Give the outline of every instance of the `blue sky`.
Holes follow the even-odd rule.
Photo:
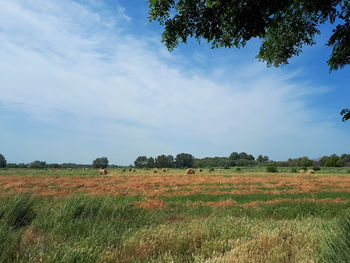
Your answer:
[[[200,45],[193,39],[170,54],[161,42],[162,28],[156,23],[148,23],[147,1],[113,0],[98,1],[48,0],[12,0],[0,2],[0,152],[11,162],[29,162],[34,161],[91,163],[95,157],[107,156],[111,163],[125,165],[132,163],[139,155],[155,156],[162,154],[192,153],[195,157],[216,156],[227,156],[233,151],[267,155],[273,160],[282,160],[292,157],[308,156],[314,159],[327,154],[350,152],[350,122],[341,123],[339,113],[342,108],[350,107],[349,66],[330,74],[326,63],[331,51],[325,44],[331,32],[329,24],[324,26],[315,46],[306,48],[300,56],[292,59],[290,64],[279,69],[269,68],[255,59],[259,46],[259,40],[250,41],[245,49],[212,49],[203,40]]]

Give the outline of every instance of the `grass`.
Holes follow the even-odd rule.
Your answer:
[[[350,196],[348,192],[333,192],[331,188],[326,188],[319,192],[307,193],[269,194],[259,193],[238,195],[224,192],[235,187],[230,183],[220,183],[216,184],[204,183],[199,187],[223,191],[219,194],[198,194],[178,195],[170,185],[168,191],[173,191],[173,195],[152,197],[140,195],[132,196],[88,196],[80,194],[70,197],[58,198],[2,193],[0,200],[0,262],[161,262],[301,262],[350,262],[350,218]],[[165,201],[165,208],[144,209],[137,204],[154,199]],[[247,203],[272,201],[278,198],[292,200],[304,200],[296,203],[283,202],[247,207]],[[204,204],[210,202],[221,202],[229,200],[238,204],[226,207],[213,207]],[[347,202],[337,203],[326,203],[308,202],[307,199],[319,200],[342,198]],[[268,181],[271,186],[268,190],[280,188],[275,181]],[[28,171],[35,176],[46,176],[42,171]],[[261,183],[252,181],[246,184],[261,187]],[[135,176],[135,173],[124,172],[123,176]],[[72,170],[58,176],[69,176]],[[186,189],[191,189],[191,185],[185,185]]]
[[[39,199],[29,202],[18,196],[13,196],[9,202],[17,208],[9,213],[11,218],[17,218],[21,215],[32,215],[31,209],[35,209],[36,216],[30,223],[20,224],[22,228],[16,228],[13,220],[7,221],[1,218],[0,238],[9,245],[1,247],[2,262],[165,262],[169,261],[180,262],[222,262],[226,260],[233,262],[266,262],[310,262],[317,259],[322,245],[319,241],[333,225],[336,218],[341,218],[348,208],[341,206],[330,206],[318,207],[313,211],[322,211],[318,214],[309,214],[311,206],[301,205],[296,209],[293,205],[283,205],[263,206],[255,209],[237,208],[224,209],[205,207],[187,207],[180,203],[171,204],[163,210],[150,211],[139,208],[131,204],[141,198],[99,197],[77,197],[62,199]],[[15,205],[20,203],[24,206],[21,210]]]

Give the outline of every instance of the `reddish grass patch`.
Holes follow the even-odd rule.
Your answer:
[[[84,177],[55,177],[49,176],[45,177],[27,176],[0,176],[0,194],[31,192],[36,195],[47,197],[64,197],[71,196],[77,193],[82,193],[94,196],[102,196],[106,195],[113,196],[134,196],[139,195],[151,197],[181,195],[204,194],[222,194],[225,188],[229,188],[224,193],[229,194],[233,194],[246,195],[259,193],[276,195],[277,194],[290,194],[320,192],[324,191],[337,192],[350,192],[350,177],[346,176],[314,176],[288,175],[280,174],[272,175],[268,174],[258,175],[234,175],[231,177],[227,177],[219,175],[155,175],[124,176]]]

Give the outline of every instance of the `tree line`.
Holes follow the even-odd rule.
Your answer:
[[[329,156],[323,156],[322,158],[315,160],[309,159],[308,157],[290,158],[286,161],[282,161],[274,162],[270,160],[268,156],[259,155],[256,159],[252,154],[248,154],[244,152],[239,153],[233,152],[227,157],[215,157],[195,158],[192,154],[186,153],[180,153],[175,156],[162,154],[155,157],[151,157],[141,156],[137,157],[133,164],[128,166],[140,169],[163,168],[222,168],[226,169],[237,166],[249,167],[256,166],[267,166],[272,162],[276,165],[282,167],[350,167],[350,154],[345,154],[339,155],[333,154]],[[63,164],[53,163],[47,163],[44,161],[39,161],[37,160],[30,163],[8,163],[5,157],[0,153],[0,168],[18,168],[41,169],[65,169],[102,168],[113,168],[126,167],[124,166],[110,165],[107,157],[103,157],[97,158],[90,164],[62,163]]]

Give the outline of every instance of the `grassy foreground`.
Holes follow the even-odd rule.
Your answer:
[[[347,218],[350,213],[350,196],[348,192],[334,191],[311,192],[275,195],[259,193],[242,195],[229,193],[215,194],[206,193],[183,195],[155,196],[130,195],[119,196],[90,196],[82,194],[61,198],[45,197],[27,194],[5,194],[0,199],[0,262],[243,262],[350,262],[350,222]],[[249,206],[252,202],[262,202],[258,205]],[[341,198],[342,202],[327,202]],[[235,205],[220,206],[221,202]],[[265,203],[278,198],[278,202]]]

